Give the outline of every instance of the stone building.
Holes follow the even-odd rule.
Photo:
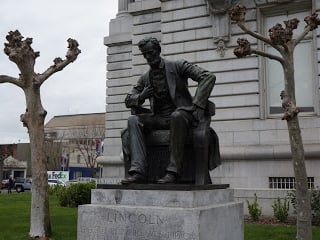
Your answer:
[[[7,180],[10,176],[11,175],[15,178],[21,177],[24,178],[26,177],[27,162],[25,161],[21,161],[11,156],[9,156],[4,160],[3,167],[4,174],[3,178]]]
[[[48,146],[47,151],[47,156],[56,159],[48,162],[54,162],[55,164],[49,164],[48,170],[69,171],[69,175],[70,179],[75,179],[81,177],[93,177],[92,168],[96,171],[95,175],[99,173],[98,167],[95,160],[103,151],[104,128],[105,114],[103,113],[92,113],[90,114],[85,114],[67,115],[55,116],[45,124],[45,132]],[[90,162],[92,166],[88,166],[87,162]]]
[[[5,154],[6,152],[7,157],[6,157],[0,161],[0,171],[2,171],[2,175],[1,175],[3,179],[8,179],[10,175],[14,176],[15,178],[22,177],[31,177],[31,159],[30,144],[28,143],[20,143],[16,144],[1,144],[0,147],[0,152],[4,151]]]
[[[107,47],[107,90],[105,156],[98,160],[105,166],[104,177],[117,177],[107,171],[121,165],[121,149],[120,130],[125,128],[130,111],[124,106],[124,98],[141,75],[148,67],[137,46],[138,41],[147,36],[153,36],[161,41],[163,57],[170,59],[185,59],[215,73],[217,78],[215,87],[210,98],[216,105],[217,109],[211,125],[217,132],[220,139],[221,154],[223,162],[221,166],[211,172],[213,183],[228,183],[234,189],[288,189],[294,187],[294,176],[286,121],[282,121],[280,92],[284,87],[282,70],[279,63],[252,55],[238,60],[233,53],[238,37],[245,37],[251,41],[254,47],[271,52],[271,48],[244,34],[236,24],[229,21],[227,10],[232,4],[238,3],[247,7],[246,24],[253,30],[267,35],[270,27],[287,19],[296,17],[301,20],[297,32],[301,32],[305,25],[303,19],[313,11],[320,11],[320,1],[311,0],[283,0],[279,1],[261,0],[250,1],[246,0],[231,1],[199,0],[119,0],[119,10],[116,18],[110,21],[109,35],[105,37],[104,43]],[[319,30],[317,29],[305,37],[296,49],[295,66],[297,104],[301,111],[299,115],[305,152],[308,177],[310,186],[320,186],[320,123],[319,118],[320,110],[319,75],[320,45]],[[194,94],[196,84],[190,81],[190,90]],[[121,177],[122,171],[116,173]]]

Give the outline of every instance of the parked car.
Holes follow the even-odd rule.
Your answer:
[[[28,178],[17,178],[14,185],[14,188],[18,193],[22,192],[26,190],[31,190],[32,180]]]
[[[9,180],[10,179],[3,179],[1,182],[1,189],[6,188],[8,188]]]
[[[48,179],[48,185],[50,186],[59,185],[66,186],[66,183],[64,181],[57,179]]]

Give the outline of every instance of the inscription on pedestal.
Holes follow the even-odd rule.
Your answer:
[[[78,219],[77,240],[227,240],[244,240],[243,227],[243,203],[233,201],[233,191],[229,189],[223,189],[219,188],[211,189],[179,189],[170,190],[126,189],[114,187],[110,189],[96,189],[92,191],[91,204],[78,206]],[[188,186],[181,186],[185,188]]]
[[[129,240],[150,240],[154,239],[161,240],[196,240],[195,231],[190,227],[186,226],[191,224],[183,220],[183,218],[170,215],[156,214],[158,213],[151,214],[147,214],[143,212],[135,211],[131,212],[127,211],[120,211],[109,209],[102,212],[86,213],[86,220],[81,222],[78,226],[78,236],[82,237],[79,239],[102,240],[118,240],[122,239]],[[104,218],[103,222],[100,221]]]

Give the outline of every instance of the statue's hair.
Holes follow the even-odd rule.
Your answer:
[[[153,47],[156,49],[160,52],[161,52],[161,48],[160,43],[157,38],[151,37],[147,37],[149,38],[145,38],[139,41],[138,44],[139,49],[142,49],[146,44],[150,42],[151,44],[152,42]]]

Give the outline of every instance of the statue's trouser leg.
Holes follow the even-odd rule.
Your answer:
[[[177,110],[171,114],[170,129],[170,161],[168,166],[166,170],[169,172],[173,172],[179,175],[181,174],[181,170],[184,152],[184,148],[188,133],[189,128],[191,127],[193,122],[195,121],[193,117],[190,113],[183,110]]]
[[[128,118],[128,124],[129,138],[131,157],[131,166],[128,173],[137,172],[145,176],[146,176],[146,152],[146,148],[143,131],[143,124],[140,120],[138,116],[134,115],[133,115]]]
[[[123,159],[125,163],[125,170],[126,170],[125,174],[126,178],[128,173],[129,173],[129,169],[131,165],[130,155],[129,138],[128,128],[126,128],[122,130],[121,133],[122,149]]]
[[[162,129],[169,129],[169,118],[165,118],[157,117],[153,115],[149,114],[141,114],[139,115],[133,115],[128,118],[128,122],[129,142],[130,146],[131,166],[129,170],[129,173],[137,172],[145,176],[146,176],[147,162],[147,155],[145,139],[145,133],[151,130]]]

